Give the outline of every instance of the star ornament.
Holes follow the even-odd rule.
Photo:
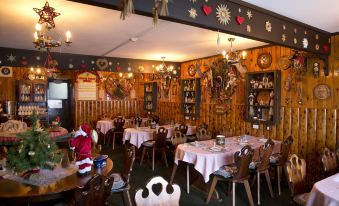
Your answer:
[[[194,19],[196,19],[197,15],[198,17],[197,10],[193,8],[192,8],[187,12],[189,12],[189,16]]]
[[[271,21],[266,21],[265,24],[265,28],[267,32],[271,32],[272,30],[272,26],[270,22]]]
[[[7,56],[7,61],[10,61],[11,63],[16,62],[16,56],[14,56],[11,52],[11,55]]]
[[[43,8],[42,9],[34,8],[33,9],[40,17],[38,23],[40,24],[47,23],[47,24],[50,28],[54,28],[55,27],[54,18],[60,15],[61,14],[54,11],[56,10],[52,7],[50,7],[48,2],[47,0]]]

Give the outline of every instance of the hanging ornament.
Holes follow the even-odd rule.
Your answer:
[[[305,29],[304,34],[307,35],[307,31]]]
[[[87,65],[84,60],[82,60],[80,66],[81,69],[86,69],[87,67]]]
[[[246,28],[247,32],[250,33],[251,31],[251,25],[247,25]]]
[[[69,69],[73,69],[74,67],[74,66],[71,62],[68,66]]]
[[[315,47],[316,50],[319,50],[320,48],[319,44],[316,44]]]
[[[99,58],[101,59],[97,59],[96,62],[97,67],[101,70],[105,70],[108,66],[108,60],[105,58]]]
[[[33,9],[40,17],[38,23],[40,24],[47,23],[48,27],[53,28],[55,27],[54,18],[60,15],[61,14],[54,11],[56,10],[52,7],[50,7],[48,2],[46,0],[46,2],[43,8],[42,9],[34,8]]]
[[[236,18],[235,18],[238,25],[240,25],[244,23],[245,19],[244,17],[240,16],[236,16]]]
[[[169,16],[168,5],[168,0],[160,0],[159,3],[160,10],[159,11],[159,15],[162,16]]]
[[[130,16],[134,13],[134,9],[133,0],[121,0],[122,6],[120,18],[121,20],[125,20],[126,18],[126,17]]]
[[[238,8],[238,12],[241,13],[242,12],[241,8]]]
[[[282,34],[282,41],[285,42],[286,40],[286,34]]]
[[[117,71],[120,71],[121,70],[120,63],[117,63],[116,68]]]
[[[286,30],[286,26],[284,24],[283,26],[283,30]]]
[[[296,38],[294,38],[293,42],[294,40],[294,44],[297,44],[298,42]]]
[[[36,56],[36,60],[40,61],[39,60],[41,59],[40,56]]]
[[[28,63],[28,61],[26,57],[24,56],[22,56],[20,62],[22,65],[22,66],[26,66]]]
[[[221,4],[217,7],[217,13],[216,11],[217,16],[216,14],[218,20],[220,24],[225,25],[229,24],[231,19],[231,13],[227,7],[227,5]]]
[[[189,0],[191,1],[189,2],[196,3],[196,0]]]
[[[203,5],[202,8],[202,10],[206,16],[209,16],[210,15],[212,11],[212,7],[207,5]]]
[[[296,34],[297,33],[297,29],[295,27],[294,29],[294,33]]]
[[[194,19],[196,19],[197,15],[198,15],[196,9],[192,8],[187,12],[189,12],[189,16]]]
[[[270,22],[271,21],[266,21],[265,24],[265,28],[267,32],[271,32],[272,30],[272,26]]]
[[[324,44],[323,46],[323,50],[327,53],[329,50],[329,45],[328,44]]]
[[[319,35],[317,33],[315,36],[316,41],[317,40],[319,39]]]
[[[35,152],[33,151],[29,151],[28,154],[30,156],[34,156],[35,154]]]
[[[159,17],[158,16],[158,7],[156,6],[154,6],[152,10],[153,16],[153,25],[155,28],[158,22]]]
[[[128,63],[128,68],[127,69],[130,73],[132,71],[132,67],[131,67],[130,63]]]
[[[249,20],[253,17],[253,15],[251,11],[249,9],[246,14]]]
[[[50,144],[49,145],[48,143],[47,148],[50,149]]]
[[[308,46],[308,39],[307,38],[303,38],[302,45],[303,43],[303,48],[307,48]]]
[[[10,61],[11,63],[16,62],[16,56],[14,56],[11,52],[11,55],[7,56],[7,61]]]
[[[221,43],[220,34],[218,31],[217,42],[217,53],[220,53],[220,47]]]

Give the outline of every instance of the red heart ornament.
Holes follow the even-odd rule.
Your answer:
[[[202,10],[206,16],[210,15],[210,14],[212,11],[212,7],[205,5],[203,5],[202,8]]]
[[[244,17],[240,16],[236,16],[236,21],[238,25],[240,25],[244,23],[245,19]]]
[[[324,44],[323,46],[323,50],[327,53],[329,50],[329,45],[328,44]]]

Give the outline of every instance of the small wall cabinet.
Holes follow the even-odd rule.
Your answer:
[[[199,117],[200,111],[200,102],[201,98],[200,85],[200,81],[199,77],[194,79],[182,79],[181,82],[181,110],[185,117],[185,119],[191,119],[193,120]]]
[[[278,69],[273,71],[248,72],[246,79],[245,105],[246,111],[245,116],[245,120],[256,124],[261,124],[272,125],[276,124],[279,120],[279,113],[281,96],[281,73]]]
[[[151,82],[149,83],[145,83],[144,86],[144,109],[147,111],[152,112],[156,112],[157,102],[157,83],[155,82]]]

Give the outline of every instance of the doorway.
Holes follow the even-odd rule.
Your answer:
[[[48,82],[48,109],[49,123],[53,122],[58,117],[60,117],[61,124],[62,125],[60,126],[65,128],[70,132],[74,129],[73,120],[73,113],[71,109],[72,105],[73,90],[73,86],[71,82],[71,80],[63,80],[49,79]]]

